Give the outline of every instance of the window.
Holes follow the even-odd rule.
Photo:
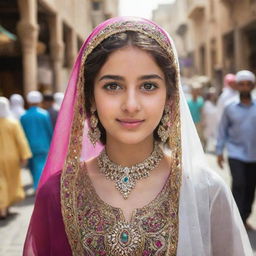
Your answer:
[[[101,2],[95,1],[93,1],[92,4],[92,9],[95,10],[100,10],[101,8]]]

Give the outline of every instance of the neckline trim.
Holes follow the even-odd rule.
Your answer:
[[[135,216],[138,211],[145,211],[155,207],[155,203],[156,204],[158,200],[160,203],[160,197],[165,194],[167,189],[171,187],[170,185],[172,173],[173,170],[169,167],[170,168],[170,172],[162,188],[155,197],[143,206],[142,207],[134,208],[132,212],[130,220],[126,219],[123,211],[122,208],[113,206],[102,199],[98,194],[93,184],[91,179],[88,174],[88,169],[86,163],[87,162],[81,162],[80,166],[85,175],[84,179],[85,178],[87,178],[90,188],[86,188],[86,189],[90,189],[91,187],[91,190],[95,196],[96,199],[99,204],[103,204],[104,206],[110,210],[117,210],[125,223],[131,224],[133,221]]]

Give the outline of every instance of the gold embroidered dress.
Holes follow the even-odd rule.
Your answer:
[[[170,232],[171,228],[172,218],[175,218],[175,212],[170,212],[171,196],[170,176],[163,188],[154,200],[142,208],[135,209],[129,222],[126,221],[121,209],[111,206],[100,199],[93,186],[87,173],[86,166],[82,165],[76,178],[77,190],[75,197],[75,204],[77,208],[76,220],[79,227],[80,239],[82,242],[84,253],[86,255],[105,255],[120,256],[141,255],[145,256],[156,255],[166,255],[169,239],[176,233]]]

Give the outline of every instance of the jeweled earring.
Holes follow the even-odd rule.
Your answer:
[[[160,122],[162,123],[160,124],[157,132],[162,142],[165,143],[169,137],[170,136],[171,128],[170,111],[170,107],[171,106],[167,105],[164,110],[164,113],[162,118]]]
[[[98,125],[99,120],[98,119],[96,115],[95,114],[96,111],[94,110],[95,111],[91,111],[90,122],[90,128],[88,132],[88,136],[92,144],[95,146],[96,144],[100,139],[101,133],[97,125]]]

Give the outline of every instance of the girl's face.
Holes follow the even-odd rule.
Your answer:
[[[136,47],[128,46],[112,53],[101,69],[95,80],[94,89],[95,108],[97,111],[100,121],[105,129],[107,138],[107,143],[116,142],[126,144],[137,144],[147,140],[153,140],[153,132],[159,123],[163,113],[167,95],[166,90],[166,84],[164,74],[156,63],[152,56],[146,52]]]

